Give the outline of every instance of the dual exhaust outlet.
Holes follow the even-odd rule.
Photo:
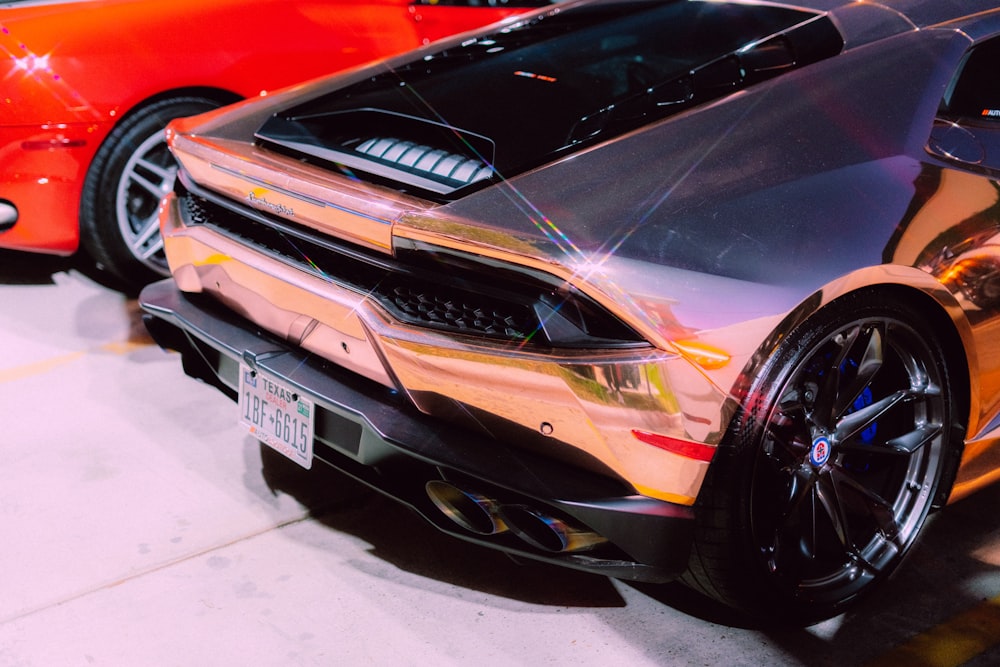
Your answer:
[[[443,480],[431,480],[425,486],[426,492],[436,507],[451,520],[468,531],[481,535],[491,535],[510,531],[527,543],[539,549],[554,553],[584,551],[605,542],[605,538],[589,530],[572,525],[560,519],[523,504],[502,504],[496,500],[478,493],[465,490]]]

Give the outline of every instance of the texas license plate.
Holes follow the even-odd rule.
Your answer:
[[[315,412],[313,403],[289,387],[245,366],[241,366],[240,372],[238,404],[241,424],[248,428],[249,432],[264,443],[305,468],[311,468],[313,456],[313,441]]]

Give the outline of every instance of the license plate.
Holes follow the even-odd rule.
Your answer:
[[[313,403],[289,387],[245,366],[241,366],[240,373],[238,404],[241,424],[248,428],[250,433],[264,443],[307,469],[311,468],[313,456],[313,442],[315,413]]]

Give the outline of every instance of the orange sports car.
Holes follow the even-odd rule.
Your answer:
[[[161,136],[167,121],[235,101],[417,47],[445,36],[481,26],[547,0],[513,0],[482,3],[478,0],[211,0],[173,0],[167,3],[144,0],[46,1],[4,3],[0,10],[0,247],[67,255],[82,247],[101,268],[132,285],[167,273],[155,214],[161,196],[172,189],[176,168]]]

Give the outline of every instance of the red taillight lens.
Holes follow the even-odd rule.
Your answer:
[[[707,462],[711,461],[717,448],[713,446],[691,441],[679,439],[658,434],[632,429],[631,434],[640,441],[660,448],[690,459]]]

